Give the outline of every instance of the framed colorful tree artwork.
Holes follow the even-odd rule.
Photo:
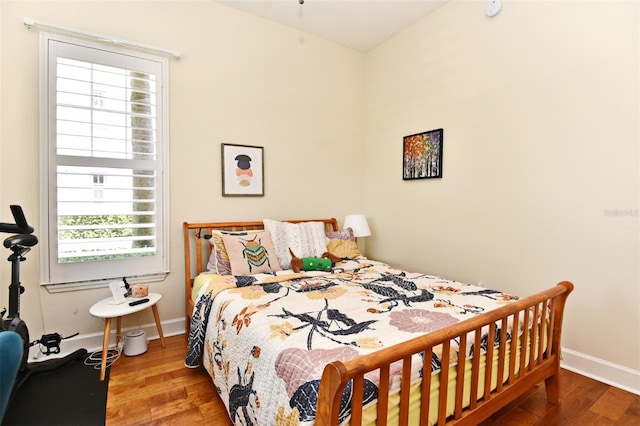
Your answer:
[[[443,135],[443,129],[436,129],[403,137],[403,180],[421,179],[430,178],[442,178]]]

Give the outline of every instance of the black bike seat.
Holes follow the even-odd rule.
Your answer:
[[[4,240],[4,248],[10,248],[16,246],[31,247],[37,245],[38,241],[37,236],[30,234],[20,234],[14,235],[9,237]]]

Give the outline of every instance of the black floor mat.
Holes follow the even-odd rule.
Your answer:
[[[30,375],[26,381],[17,389],[9,405],[2,426],[43,426],[47,425],[82,426],[105,425],[105,419],[109,372],[109,368],[104,381],[99,381],[100,370],[91,365],[85,365],[84,361],[87,355],[82,355],[54,370]]]

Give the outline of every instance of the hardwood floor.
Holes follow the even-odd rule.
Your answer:
[[[209,377],[203,369],[189,369],[184,366],[186,347],[184,335],[165,338],[166,348],[162,348],[158,340],[150,341],[147,353],[133,357],[123,356],[111,366],[107,405],[106,426],[127,425],[195,425],[206,424],[226,426],[231,424],[224,407],[217,395]],[[497,425],[538,426],[561,425],[621,425],[625,426],[640,425],[640,396],[607,385],[563,369],[561,375],[561,402],[558,407],[547,403],[543,383],[539,385],[485,421],[482,426]]]
[[[111,367],[107,401],[106,426],[125,425],[171,425],[198,425],[203,424],[220,425],[231,424],[225,409],[219,398],[207,373],[201,368],[191,369],[184,367],[184,359],[186,352],[186,342],[183,335],[165,338],[166,348],[161,347],[159,340],[149,341],[147,352],[139,356],[129,357],[123,355]]]

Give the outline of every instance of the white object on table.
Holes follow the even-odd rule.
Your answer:
[[[121,317],[128,315],[150,308],[152,309],[156,325],[161,342],[162,347],[165,347],[164,337],[156,304],[159,302],[163,295],[156,293],[149,293],[146,298],[150,301],[132,306],[128,303],[142,299],[128,298],[126,303],[116,304],[113,297],[106,298],[94,304],[90,309],[90,315],[105,319],[101,365],[100,380],[104,380],[106,368],[106,361],[108,349],[112,318],[117,318],[117,344],[121,335]]]

